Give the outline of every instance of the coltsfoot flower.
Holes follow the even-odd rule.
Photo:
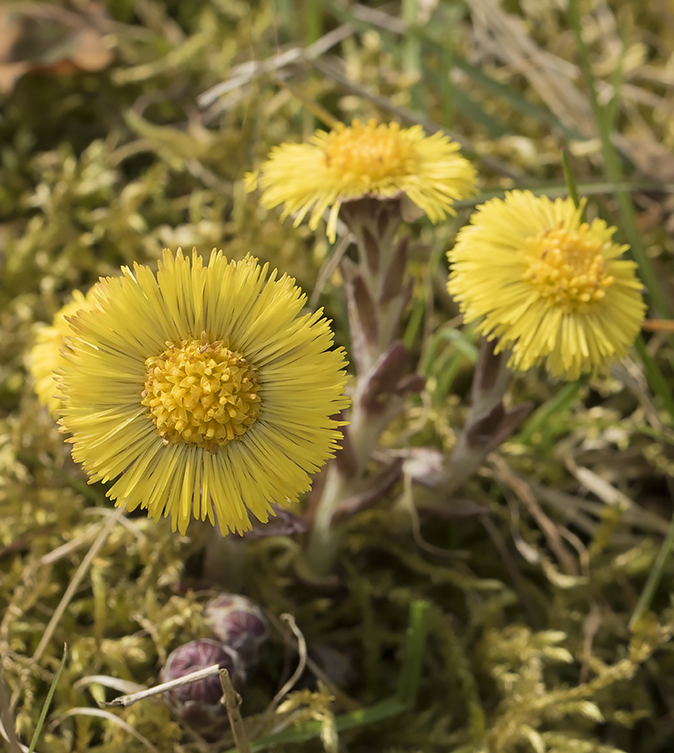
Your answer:
[[[173,529],[185,533],[192,516],[214,523],[216,516],[221,530],[243,532],[251,527],[250,514],[266,523],[273,503],[288,505],[310,488],[310,477],[333,455],[342,436],[335,415],[347,405],[344,350],[332,350],[333,336],[327,320],[319,313],[300,315],[306,299],[290,277],[271,275],[251,257],[235,263],[214,250],[206,267],[195,250],[191,258],[165,251],[156,276],[147,266],[122,267],[122,277],[102,279],[94,288],[95,307],[79,311],[71,325],[73,331],[60,381],[64,405],[61,422],[73,442],[73,458],[84,466],[93,481],[117,479],[106,493],[119,505],[144,508],[156,522],[162,515],[172,518]]]
[[[499,337],[497,351],[512,349],[509,367],[523,371],[543,362],[552,375],[574,380],[583,372],[604,372],[610,363],[623,357],[639,332],[645,311],[641,283],[635,274],[636,264],[621,257],[627,248],[611,241],[616,230],[597,218],[590,224],[581,221],[584,203],[577,209],[570,198],[552,201],[546,197],[536,197],[530,192],[512,191],[503,199],[494,199],[479,207],[468,225],[460,231],[456,245],[448,254],[451,266],[448,288],[459,304],[466,322],[483,318],[478,330],[490,338]]]
[[[377,125],[373,119],[364,125],[355,119],[350,126],[340,124],[330,132],[316,131],[308,144],[283,144],[272,149],[269,159],[263,163],[258,174],[249,174],[246,185],[252,191],[258,183],[262,191],[261,203],[266,209],[284,204],[282,218],[295,213],[295,226],[299,225],[311,209],[309,227],[314,231],[326,209],[330,208],[327,233],[330,240],[334,241],[338,214],[342,203],[366,197],[382,199],[390,199],[404,194],[435,223],[454,213],[452,202],[473,193],[476,180],[476,172],[471,163],[459,155],[460,146],[439,132],[428,137],[419,125],[408,129],[402,128],[396,123]]]
[[[72,294],[72,299],[61,308],[55,315],[51,326],[43,326],[37,333],[35,343],[30,353],[28,361],[29,369],[34,381],[34,388],[40,403],[46,407],[52,417],[61,406],[61,400],[56,396],[57,386],[54,380],[54,372],[62,368],[66,364],[61,352],[64,347],[64,338],[72,332],[66,317],[72,317],[79,309],[89,308],[93,303],[93,297],[91,291],[85,295],[76,289]]]

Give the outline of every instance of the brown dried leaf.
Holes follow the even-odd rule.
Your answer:
[[[31,73],[55,76],[67,75],[77,71],[99,71],[111,63],[113,54],[105,39],[108,21],[102,6],[92,2],[82,11],[67,10],[58,6],[41,3],[8,6],[0,9],[0,93],[10,94],[20,76]]]

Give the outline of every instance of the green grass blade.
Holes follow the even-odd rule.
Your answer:
[[[441,367],[445,365],[444,354],[438,355],[439,346],[443,342],[449,342],[453,347],[453,349],[465,357],[473,366],[477,361],[478,348],[469,340],[465,333],[460,330],[450,329],[442,329],[434,335],[427,350],[420,363],[419,369],[425,376],[437,375],[438,370],[438,362]]]
[[[492,78],[479,67],[470,63],[456,53],[454,60],[455,66],[467,74],[473,82],[487,93],[500,99],[506,100],[515,111],[538,122],[547,124],[563,135],[567,139],[576,140],[585,138],[577,130],[567,127],[548,110],[528,100],[518,92],[507,85]]]
[[[405,650],[405,656],[398,683],[397,697],[406,707],[410,707],[414,704],[417,695],[427,637],[429,618],[429,603],[421,600],[413,602],[410,606],[410,619]]]
[[[470,63],[453,49],[452,35],[455,24],[465,13],[465,3],[445,7],[448,22],[420,27],[412,23],[404,35],[396,34],[392,40],[388,29],[382,36],[383,43],[388,52],[394,53],[400,50],[400,38],[404,39],[403,49],[413,48],[416,56],[419,43],[423,43],[422,50],[440,58],[443,78],[438,87],[443,103],[443,127],[449,128],[455,111],[459,109],[458,100],[463,94],[463,103],[466,113],[473,108],[483,109],[461,90],[453,86],[449,80],[450,64],[466,73],[472,82],[491,95],[507,101],[516,112],[550,126],[568,139],[584,139],[583,135],[574,129],[568,128],[548,110],[528,100],[517,91],[484,73],[481,67]],[[342,23],[349,23],[361,33],[373,28],[382,33],[382,28],[366,21],[349,11],[347,6],[330,5],[328,11]],[[500,123],[499,128],[505,133],[509,130]],[[406,15],[409,11],[403,9],[403,20],[408,20]],[[428,77],[430,70],[426,69],[423,76]],[[490,118],[492,125],[498,123],[494,118]],[[451,91],[451,99],[444,98]],[[411,64],[412,52],[406,52],[410,57]],[[483,110],[483,117],[489,117]]]
[[[561,153],[561,158],[564,177],[568,188],[569,194],[577,208],[579,205],[579,196],[575,179],[571,167],[568,154],[568,150],[564,146]]]
[[[642,592],[629,622],[629,629],[633,628],[649,608],[653,598],[662,579],[664,571],[671,557],[674,546],[674,517],[673,517],[665,540],[657,556]],[[641,359],[648,382],[652,390],[659,396],[674,423],[674,402],[669,385],[654,359],[648,352],[644,339],[640,335],[635,341],[634,346]]]
[[[304,13],[305,43],[308,47],[315,42],[321,37],[323,28],[322,21],[322,17],[323,5],[322,0],[305,0],[304,7]]]
[[[628,624],[629,630],[633,629],[648,609],[660,583],[665,569],[671,557],[674,546],[674,517],[673,517],[666,537],[653,565],[643,590],[638,600],[637,604]]]
[[[442,125],[446,128],[451,128],[454,126],[455,104],[455,89],[452,76],[452,71],[455,64],[455,45],[454,30],[455,24],[450,22],[446,31],[442,45],[442,59],[441,70],[442,74],[441,87],[442,117]],[[458,14],[453,11],[452,16],[458,18]],[[458,6],[451,6],[452,10]]]
[[[630,192],[634,191],[645,192],[674,193],[674,184],[644,182],[634,181],[624,181],[617,183],[602,181],[594,181],[576,184],[580,196],[592,196],[606,194],[614,194],[617,190]],[[545,195],[551,198],[564,197],[569,195],[569,189],[568,184],[552,183],[541,183],[534,186],[526,185],[527,189],[537,196]],[[508,189],[497,189],[483,192],[478,195],[469,198],[456,201],[453,206],[457,208],[467,208],[479,205],[493,198],[503,198]]]
[[[648,352],[646,345],[642,337],[640,336],[635,340],[634,347],[642,362],[647,380],[654,393],[660,397],[674,424],[674,400],[671,389],[655,360]]]
[[[617,66],[612,77],[612,84],[613,94],[605,110],[605,117],[609,131],[613,130],[616,126],[617,116],[619,111],[620,91],[623,80],[625,51],[625,47],[623,46],[620,53]]]
[[[403,337],[403,342],[408,349],[412,349],[418,336],[422,329],[427,306],[426,297],[417,299],[414,303]]]
[[[589,51],[583,40],[578,0],[569,0],[567,13],[570,25],[575,35],[581,68],[588,88],[592,107],[600,137],[607,176],[609,181],[617,185],[623,180],[620,159],[611,139],[611,132],[613,116],[611,108],[607,111],[601,108],[597,99],[596,84],[592,70]],[[616,188],[615,193],[618,203],[622,220],[622,228],[631,246],[633,256],[638,265],[641,278],[648,289],[652,304],[658,315],[665,319],[670,317],[669,309],[655,272],[646,252],[636,221],[636,214],[631,197],[627,192]]]
[[[68,649],[67,644],[64,644],[64,651],[63,656],[50,687],[37,724],[33,737],[30,744],[28,753],[33,753],[43,726],[59,679],[66,662],[68,654]]]
[[[464,92],[457,88],[454,91],[454,106],[456,111],[462,113],[466,119],[476,125],[482,126],[487,132],[488,136],[492,139],[497,139],[502,137],[510,132],[506,126],[485,111],[480,104],[476,102]]]
[[[335,718],[335,726],[338,732],[374,723],[397,715],[408,709],[399,699],[392,697],[367,708],[340,715]],[[258,738],[250,743],[250,753],[254,753],[284,743],[302,742],[320,737],[322,723],[318,721],[312,721],[295,726],[274,734]],[[237,748],[232,748],[225,753],[238,753]]]
[[[569,410],[577,398],[581,389],[587,381],[587,376],[576,381],[568,383],[551,399],[534,412],[524,425],[521,431],[516,435],[515,440],[522,443],[529,443],[536,432],[541,432],[553,416],[558,417]]]
[[[401,15],[403,20],[407,23],[410,28],[411,33],[405,35],[402,41],[402,61],[404,71],[408,73],[421,74],[421,47],[418,33],[414,32],[417,22],[417,14],[418,10],[417,6],[418,0],[402,0],[401,5]]]

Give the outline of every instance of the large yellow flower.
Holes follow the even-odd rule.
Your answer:
[[[296,227],[311,209],[309,226],[314,231],[326,209],[330,208],[327,233],[331,241],[335,239],[337,217],[342,203],[365,197],[388,199],[404,194],[435,223],[454,213],[451,204],[475,191],[476,172],[471,163],[459,155],[459,145],[439,132],[427,137],[420,125],[404,130],[396,123],[378,125],[371,119],[365,126],[355,119],[350,127],[340,124],[330,132],[316,131],[309,144],[283,144],[272,149],[269,159],[263,163],[258,174],[251,174],[247,179],[247,190],[253,190],[258,183],[262,190],[261,205],[269,209],[284,204],[282,219],[294,213]]]
[[[220,252],[213,252],[206,267],[194,250],[191,258],[165,251],[156,276],[147,266],[122,267],[122,277],[102,279],[94,288],[95,308],[80,311],[71,323],[74,334],[68,341],[67,365],[62,369],[63,427],[72,434],[73,456],[95,480],[118,479],[107,493],[119,505],[146,508],[153,519],[170,515],[174,528],[184,534],[191,517],[218,521],[223,533],[250,529],[250,514],[266,522],[273,503],[289,504],[310,488],[310,478],[334,453],[342,436],[335,415],[349,403],[343,393],[346,380],[343,349],[332,350],[333,336],[327,320],[318,313],[300,315],[306,299],[290,277],[271,275],[252,258],[230,263]]]
[[[93,303],[93,297],[91,291],[86,296],[76,289],[72,294],[72,299],[59,310],[55,315],[51,326],[42,326],[36,336],[35,344],[31,350],[28,360],[28,366],[34,381],[34,388],[40,402],[47,407],[52,417],[61,405],[61,400],[56,396],[57,386],[54,380],[54,373],[66,364],[61,352],[64,347],[64,338],[72,332],[66,317],[70,317],[76,314],[78,310],[90,307]]]
[[[498,350],[513,349],[509,364],[515,370],[524,370],[543,362],[554,376],[576,379],[584,371],[603,372],[611,362],[623,357],[638,333],[645,313],[641,283],[635,274],[636,263],[620,258],[627,248],[611,241],[615,228],[596,218],[591,224],[581,221],[584,204],[577,209],[571,199],[552,201],[546,197],[536,197],[530,192],[512,191],[503,200],[494,199],[479,207],[468,225],[459,232],[456,245],[448,254],[452,267],[447,288],[458,302],[467,322],[482,317],[479,330],[490,338],[499,337]]]

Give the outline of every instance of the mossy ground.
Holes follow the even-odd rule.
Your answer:
[[[135,261],[154,265],[163,248],[221,248],[233,259],[251,253],[292,274],[334,319],[338,342],[348,347],[346,312],[337,272],[315,287],[330,250],[324,236],[262,211],[241,181],[275,143],[307,137],[317,122],[286,82],[344,122],[354,117],[441,124],[466,140],[466,153],[477,162],[485,195],[512,187],[537,187],[552,196],[566,193],[560,151],[566,145],[579,191],[591,194],[590,209],[619,227],[620,240],[631,239],[624,207],[615,197],[615,173],[608,173],[572,26],[561,3],[547,2],[379,3],[105,0],[101,43],[113,51],[111,63],[98,72],[63,72],[50,64],[20,78],[2,98],[0,154],[0,655],[18,735],[29,742],[66,641],[70,653],[36,749],[40,752],[206,751],[158,699],[98,716],[99,702],[119,694],[92,675],[152,685],[168,652],[186,640],[208,635],[201,608],[209,596],[200,554],[209,531],[194,524],[185,539],[135,513],[113,527],[57,621],[51,619],[113,511],[101,485],[87,486],[54,422],[36,401],[25,365],[38,323],[48,322],[72,292]],[[646,345],[665,381],[658,397],[636,352],[607,377],[567,387],[533,371],[514,381],[512,400],[533,399],[538,409],[465,488],[454,519],[412,524],[404,487],[353,519],[334,583],[317,588],[295,576],[296,541],[278,537],[251,542],[243,553],[243,591],[272,614],[292,613],[309,647],[330,646],[336,666],[329,670],[343,694],[332,708],[339,713],[389,697],[398,678],[410,603],[422,599],[430,603],[428,636],[416,709],[341,733],[341,750],[427,752],[663,753],[674,748],[674,667],[670,639],[674,626],[670,597],[674,565],[665,565],[648,611],[631,631],[627,626],[667,533],[671,514],[674,433],[666,395],[674,382],[671,334],[657,332]],[[597,93],[636,212],[636,227],[653,280],[647,295],[660,319],[674,308],[672,254],[674,15],[667,3],[581,1],[583,38],[597,81]],[[411,265],[417,280],[404,331],[428,379],[425,391],[383,438],[393,448],[428,447],[449,453],[465,414],[477,340],[469,332],[446,329],[458,312],[444,290],[446,249],[471,211],[466,201],[455,220],[436,228],[417,222]],[[278,630],[243,695],[243,717],[261,713],[294,668],[297,656]],[[277,751],[322,750],[319,739],[277,747]],[[223,81],[230,84],[218,98],[205,95]],[[334,45],[309,46],[329,33]],[[231,739],[208,749],[226,751]]]

